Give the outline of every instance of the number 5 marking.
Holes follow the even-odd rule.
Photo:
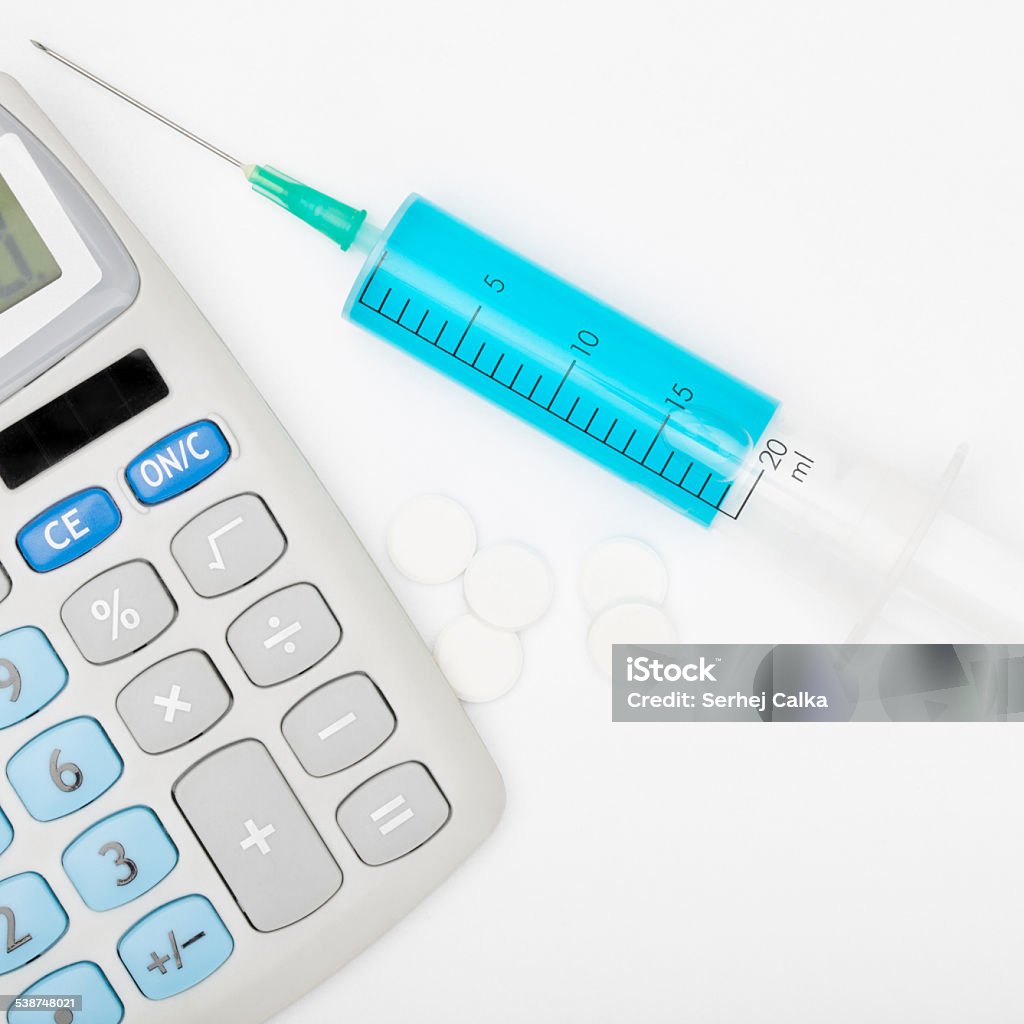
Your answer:
[[[118,886],[128,885],[136,878],[138,871],[136,863],[125,856],[125,849],[121,843],[115,841],[104,844],[98,852],[101,857],[110,852],[115,852],[114,866],[124,866],[128,868],[128,874],[116,880]]]

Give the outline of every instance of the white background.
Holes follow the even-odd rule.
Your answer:
[[[474,512],[483,542],[521,538],[553,563],[559,590],[551,614],[525,636],[526,673],[508,698],[469,710],[507,778],[509,810],[495,837],[437,894],[360,959],[278,1019],[376,1022],[1019,1021],[1024,1010],[1020,966],[1021,740],[1014,726],[703,727],[610,724],[608,687],[586,660],[586,617],[574,584],[582,554],[597,540],[626,533],[652,542],[671,566],[670,610],[685,640],[833,639],[816,596],[797,591],[733,548],[339,319],[357,263],[249,193],[233,170],[30,49],[32,35],[64,51],[247,160],[268,161],[385,218],[414,189],[630,312],[907,468],[966,439],[973,448],[952,506],[1010,541],[1021,534],[1020,384],[1024,370],[1024,239],[1021,22],[1017,3],[522,2],[221,3],[52,2],[6,6],[0,18],[0,66],[21,79],[164,257],[297,438],[428,638],[462,606],[457,585],[435,591],[402,581],[385,558],[385,526],[400,501],[427,489],[453,494]]]

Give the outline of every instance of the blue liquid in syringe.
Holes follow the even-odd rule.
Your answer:
[[[707,526],[721,515],[738,517],[751,488],[736,483],[779,403],[467,226],[418,196],[409,197],[373,247],[345,305],[346,316]]]

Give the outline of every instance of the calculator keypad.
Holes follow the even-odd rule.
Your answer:
[[[230,933],[208,899],[194,894],[173,901],[150,913],[127,931],[118,944],[119,956],[143,995],[154,1000],[170,997],[192,987],[210,975],[226,961],[233,951],[234,943]]]
[[[175,655],[160,662],[141,673],[121,691],[116,700],[117,710],[141,748],[149,754],[162,753],[191,741],[212,727],[228,710],[231,704],[231,696],[222,678],[208,657],[200,651],[192,650]]]
[[[117,660],[141,649],[165,631],[175,619],[177,608],[159,576],[149,563],[137,560],[114,567],[94,578],[76,591],[63,605],[61,615],[65,625],[84,657],[93,664],[103,664]]]
[[[21,994],[23,998],[40,998],[78,995],[81,999],[81,1008],[77,1010],[62,1007],[44,1014],[37,1009],[11,1009],[7,1018],[8,1024],[90,1024],[118,1024],[124,1017],[123,1005],[100,968],[92,962],[83,961],[59,969],[42,978]]]
[[[340,866],[263,743],[249,737],[231,743],[194,762],[171,787],[175,802],[254,930],[269,933],[298,922],[328,902],[344,884]],[[258,494],[241,493],[216,502],[182,524],[166,543],[185,580],[199,598],[216,598],[252,584],[284,557],[289,541],[271,510]],[[89,823],[62,853],[62,866],[85,906],[99,914],[122,906],[153,890],[176,869],[180,851],[152,809],[133,805]],[[207,732],[229,713],[234,697],[207,652],[188,648],[153,664],[139,664],[116,698],[116,710],[142,751],[155,755],[179,748]],[[137,558],[106,569],[75,590],[61,608],[61,619],[85,660],[102,666],[136,654],[175,624],[177,600],[151,563]],[[319,665],[342,640],[342,628],[317,586],[301,581],[252,599],[247,609],[225,626],[227,645],[251,683],[265,688],[284,683]],[[78,811],[107,791],[121,776],[124,763],[97,719],[82,715],[52,726],[22,744],[5,766],[11,785],[33,818],[46,822]],[[154,1000],[174,996],[207,978],[231,956],[235,942],[208,897],[195,893],[163,904],[127,930],[116,945],[121,961],[144,996]],[[319,685],[291,707],[279,726],[293,754],[309,776],[324,777],[342,772],[381,749],[398,727],[395,713],[374,681],[361,671]],[[451,817],[448,801],[424,765],[409,762],[382,770],[344,797],[336,812],[337,824],[363,863],[376,867],[405,856],[433,837]],[[130,463],[124,477],[141,504],[157,505],[191,489],[225,465],[232,451],[219,426],[204,419],[163,438]],[[32,520],[18,538],[29,567],[41,572],[57,569],[95,547],[121,526],[121,513],[106,490],[95,487],[66,498]],[[68,670],[43,632],[27,625],[0,635],[0,729],[20,723],[57,697],[68,683]],[[0,881],[0,974],[20,968],[55,944],[68,928],[68,916],[42,875],[26,872]],[[53,971],[25,990],[26,995],[82,994],[84,1007],[64,1015],[76,1024],[120,1024],[124,1006],[98,965],[81,961]],[[15,840],[11,824],[0,810],[0,854]],[[7,1024],[35,1024],[35,1010],[11,1012]],[[0,602],[10,593],[11,583],[0,567]]]
[[[82,899],[92,910],[103,911],[120,906],[146,893],[166,877],[177,864],[178,851],[155,813],[147,807],[136,806],[111,815],[87,829],[68,846],[62,857],[63,866]]]
[[[284,588],[264,598],[237,618],[228,629],[227,640],[250,680],[257,686],[270,686],[286,681],[313,667],[330,653],[341,639],[341,628],[318,590],[307,582]]]
[[[190,521],[174,538],[171,545],[172,554],[196,593],[208,598],[227,593],[253,581],[279,560],[286,548],[286,538],[264,502],[254,494],[242,494],[217,504]]]
[[[316,777],[326,776],[349,767],[366,757],[385,742],[395,729],[396,722],[393,712],[369,677],[363,673],[357,673],[325,684],[300,701],[285,717],[282,723],[284,736],[306,771]]]
[[[0,635],[0,729],[6,728],[32,715],[51,701],[65,687],[68,677],[67,669],[42,631],[33,627],[22,627]]]
[[[337,813],[338,824],[362,861],[372,866],[378,866],[402,857],[419,847],[439,831],[450,817],[450,806],[431,775],[420,763],[406,762],[378,774],[356,789],[340,806]]]
[[[3,936],[0,946],[0,974],[5,974],[22,966],[51,948],[64,934],[68,925],[68,917],[49,885],[37,872],[26,872],[3,879],[0,883],[0,932]]]
[[[343,874],[263,744],[250,738],[219,749],[188,770],[174,785],[175,800],[254,928],[266,932],[294,923],[323,905],[341,887]]]
[[[31,815],[39,821],[50,821],[76,811],[94,800],[112,786],[122,774],[123,762],[103,729],[95,719],[83,716],[63,722],[48,729],[21,747],[8,762],[7,775],[15,791]]]

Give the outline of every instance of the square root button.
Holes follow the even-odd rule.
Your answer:
[[[280,528],[264,502],[254,494],[241,494],[211,507],[192,520],[176,534],[171,545],[172,554],[196,593],[207,598],[227,593],[251,582],[275,564],[285,551],[286,541]]]
[[[341,628],[319,591],[309,583],[300,583],[273,593],[247,610],[232,623],[227,632],[227,641],[251,681],[258,686],[271,686],[295,677],[318,663],[337,646],[341,638]]]
[[[342,803],[337,812],[338,824],[362,861],[372,866],[382,865],[406,855],[422,845],[440,830],[450,816],[451,810],[447,800],[426,768],[417,762],[406,762],[378,774],[359,787]]]
[[[282,725],[284,736],[306,771],[312,776],[323,777],[347,768],[366,757],[384,743],[395,729],[396,721],[391,709],[369,677],[361,672],[326,683],[301,700],[284,718]]]

